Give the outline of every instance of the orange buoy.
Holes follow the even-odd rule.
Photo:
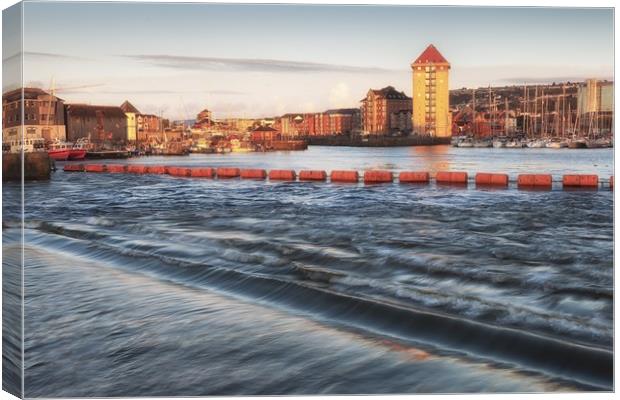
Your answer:
[[[217,168],[217,177],[220,178],[235,178],[240,176],[240,172],[239,168]]]
[[[438,171],[435,178],[437,183],[446,184],[467,184],[468,180],[468,174],[465,172],[458,172]]]
[[[487,173],[477,173],[475,177],[475,181],[476,185],[485,186],[496,186],[507,187],[509,182],[509,178],[507,174]]]
[[[190,175],[190,169],[185,167],[179,167],[173,166],[175,167],[167,167],[168,174],[172,176],[182,177],[186,177]]]
[[[404,171],[399,174],[399,183],[428,183],[430,180],[430,174],[427,172],[422,172]]]
[[[106,170],[106,166],[102,164],[86,164],[84,168],[85,171],[88,172],[105,172]]]
[[[68,164],[64,166],[63,170],[66,172],[83,172],[84,170],[84,165],[82,164]]]
[[[327,175],[325,171],[319,170],[303,170],[299,172],[299,180],[302,181],[325,181],[327,177]]]
[[[148,169],[148,167],[144,165],[131,165],[131,164],[127,166],[127,172],[129,173],[142,174],[146,174]]]
[[[148,166],[147,169],[147,173],[152,174],[166,174],[167,172],[167,167],[163,166]]]
[[[330,177],[332,182],[348,182],[355,183],[359,181],[359,176],[357,171],[349,170],[336,170],[332,171]]]
[[[563,175],[563,187],[575,187],[594,188],[598,187],[598,175]]]
[[[112,173],[123,173],[127,172],[127,165],[119,164],[110,164],[106,165],[107,172]]]
[[[613,191],[614,185],[614,178],[613,174],[610,178],[609,183],[611,191],[612,189]]]
[[[190,174],[188,174],[192,177],[196,177],[213,178],[215,174],[215,172],[213,168],[206,167],[208,168],[190,168]]]
[[[267,174],[265,170],[263,169],[241,169],[240,172],[240,177],[243,179],[259,179],[263,180],[266,178]]]
[[[295,171],[291,170],[270,170],[268,175],[270,180],[284,180],[293,181],[296,179],[296,175]]]
[[[364,172],[364,183],[389,183],[393,181],[393,175],[391,171],[383,170],[369,170]]]
[[[517,184],[519,188],[546,188],[550,189],[552,186],[552,176],[549,174],[518,174]]]

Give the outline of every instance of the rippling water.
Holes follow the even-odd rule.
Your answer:
[[[26,183],[25,276],[25,384],[27,396],[112,396],[242,394],[504,392],[612,389],[613,293],[613,195],[609,190],[532,192],[513,190],[483,190],[429,186],[267,182],[176,178],[168,176],[66,173],[57,171],[51,181]],[[598,173],[603,179],[614,173],[611,150],[457,149],[442,146],[433,148],[360,149],[311,147],[307,152],[191,156],[183,158],[143,158],[127,162],[215,166],[222,165],[270,168],[465,170],[472,172],[519,172]],[[19,268],[19,186],[4,184],[4,271]]]

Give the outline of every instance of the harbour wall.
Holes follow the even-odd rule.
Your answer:
[[[24,153],[23,174],[24,180],[49,180],[52,168],[52,162],[47,152],[31,152],[29,153]],[[3,181],[20,181],[22,178],[22,153],[5,153],[2,155],[3,163]]]

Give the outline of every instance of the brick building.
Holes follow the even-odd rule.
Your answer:
[[[136,116],[137,126],[137,141],[141,142],[162,141],[163,139],[163,122],[161,118],[156,115],[150,114],[139,114]]]
[[[325,112],[329,119],[329,128],[327,134],[334,135],[349,134],[359,130],[360,127],[361,113],[360,109],[354,108],[347,109],[337,109],[329,110]]]
[[[380,90],[370,89],[365,98],[361,100],[362,105],[361,110],[362,128],[364,133],[371,134],[383,135],[399,131],[399,126],[393,123],[392,114],[404,111],[411,112],[412,106],[412,99],[402,92],[397,91],[393,86],[388,86]]]
[[[256,128],[251,132],[251,141],[255,144],[267,145],[276,140],[279,140],[280,136],[280,132],[278,130],[268,126],[260,126]]]
[[[37,88],[23,88],[23,99],[22,95],[22,89],[17,89],[3,94],[3,110],[2,126],[3,138],[7,139],[11,137],[17,139],[23,132],[27,138],[42,138],[48,141],[57,140],[66,140],[66,134],[64,110],[64,100]],[[22,106],[25,119],[22,122]]]
[[[127,143],[127,117],[124,111],[120,107],[114,106],[86,105],[87,104],[69,104],[65,106],[65,120],[66,124],[67,140],[73,142],[80,138],[88,138],[95,143],[101,143],[103,142],[120,145]]]

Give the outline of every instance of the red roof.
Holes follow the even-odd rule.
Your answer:
[[[430,44],[420,55],[414,62],[414,64],[440,63],[449,63],[442,55],[434,46],[435,45]]]

